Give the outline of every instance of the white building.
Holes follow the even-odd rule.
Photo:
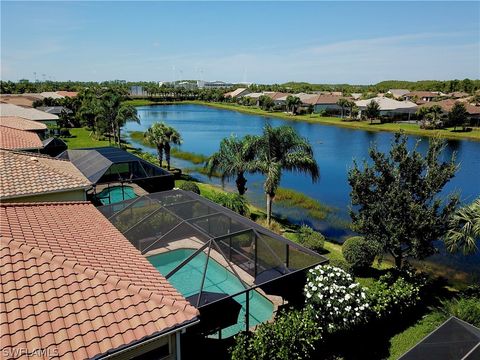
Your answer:
[[[355,101],[355,105],[356,104],[360,111],[359,116],[361,116],[363,112],[372,101],[378,102],[380,112],[380,116],[396,117],[400,117],[405,116],[409,119],[412,114],[416,112],[418,107],[415,103],[408,101],[399,101],[392,99],[384,97],[376,97],[371,99]]]

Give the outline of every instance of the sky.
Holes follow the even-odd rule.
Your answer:
[[[69,2],[9,2],[1,0],[1,79],[15,81],[19,79],[98,81],[119,79],[130,81],[169,81],[183,79],[221,80],[231,82],[278,83],[297,81],[320,83],[372,84],[383,80],[480,79],[480,2],[394,2],[390,1],[372,2],[286,2],[152,2]]]

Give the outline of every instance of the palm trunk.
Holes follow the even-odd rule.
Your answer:
[[[171,144],[167,143],[165,145],[165,156],[167,164],[167,170],[170,170],[170,145]]]
[[[158,158],[160,166],[161,167],[162,167],[163,157],[163,147],[161,146],[157,146],[157,150]]]
[[[266,198],[267,204],[267,224],[269,225],[271,224],[272,208],[272,204],[274,196],[275,195],[271,193],[267,193],[266,195],[267,199]]]
[[[247,181],[245,177],[244,176],[244,172],[239,172],[237,176],[236,182],[237,188],[239,195],[244,195],[247,189],[246,186]]]

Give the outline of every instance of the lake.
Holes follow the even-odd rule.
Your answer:
[[[303,222],[308,224],[330,237],[341,240],[352,233],[344,227],[347,220],[350,188],[347,182],[347,173],[355,159],[360,161],[368,158],[368,149],[374,142],[381,151],[388,151],[393,137],[393,133],[358,130],[296,121],[291,121],[270,117],[250,115],[234,111],[217,109],[201,105],[179,104],[177,105],[157,105],[136,107],[141,123],[128,123],[124,128],[125,133],[132,131],[145,131],[152,123],[163,121],[177,129],[181,133],[183,140],[181,150],[209,155],[218,150],[219,142],[224,138],[234,134],[241,137],[247,134],[260,134],[264,125],[269,122],[272,126],[288,125],[294,127],[298,133],[309,139],[313,147],[315,156],[320,168],[321,178],[316,184],[304,175],[284,172],[281,183],[282,187],[297,190],[335,209],[332,215],[323,221],[308,218],[307,214],[301,210],[282,207],[274,204],[274,212],[296,222]],[[450,156],[455,150],[460,167],[456,175],[445,188],[444,193],[459,192],[463,203],[471,202],[480,195],[480,142],[461,140],[448,140],[445,155]],[[466,257],[458,255],[434,255],[433,259],[462,270],[473,271],[480,274],[480,255]],[[264,196],[262,190],[262,177],[258,175],[248,175],[247,196],[252,203],[264,207]],[[428,137],[409,136],[409,145],[413,147],[419,140],[418,150],[424,153],[428,147]],[[193,168],[192,164],[174,158],[173,164],[181,168]],[[155,151],[135,142],[135,145],[151,152]],[[191,174],[203,180],[209,180],[195,172]],[[226,186],[233,188],[233,183]],[[218,183],[218,179],[211,180]]]

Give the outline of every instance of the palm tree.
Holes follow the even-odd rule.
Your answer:
[[[289,95],[288,97],[287,95],[286,101],[287,111],[290,110],[291,110],[292,113],[295,114],[297,109],[301,104],[301,100],[300,98],[295,96]]]
[[[349,107],[350,105],[350,101],[348,99],[344,98],[341,98],[337,101],[336,105],[340,106],[341,108],[341,117],[343,120],[345,112],[345,108]]]
[[[99,113],[96,117],[97,121],[102,121],[105,127],[110,129],[114,139],[114,142],[120,146],[121,142],[121,127],[128,121],[132,121],[139,122],[139,120],[136,109],[132,106],[128,105],[123,105],[123,101],[126,97],[119,91],[109,89],[101,96],[100,100]]]
[[[149,144],[156,147],[160,166],[162,166],[163,158],[163,154],[164,152],[167,164],[167,169],[170,170],[170,160],[171,144],[180,145],[182,142],[181,136],[177,130],[172,127],[167,125],[163,122],[159,123],[154,123],[144,134],[145,141]]]
[[[445,244],[449,252],[456,253],[460,248],[465,255],[474,253],[478,250],[477,243],[480,239],[480,198],[477,198],[474,202],[464,207],[457,210],[450,223],[450,228],[446,234],[445,239]]]
[[[275,128],[268,124],[263,128],[263,135],[253,139],[252,145],[255,149],[257,153],[255,158],[252,163],[252,167],[251,171],[260,172],[265,176],[264,190],[266,194],[267,208],[267,223],[270,224],[272,212],[272,202],[281,180],[282,170],[294,171],[309,174],[315,183],[319,177],[319,168],[313,155],[313,151],[311,145],[308,140],[302,137],[290,126],[282,126]]]
[[[213,154],[209,159],[206,166],[210,177],[215,171],[220,171],[222,182],[235,178],[236,183],[239,195],[244,195],[247,189],[246,186],[247,181],[244,175],[247,172],[251,170],[251,163],[255,155],[254,149],[252,146],[254,137],[246,135],[243,139],[239,139],[233,135],[228,138],[225,138],[221,141],[219,151]]]
[[[366,107],[365,112],[365,114],[370,120],[372,124],[373,119],[378,118],[378,117],[380,114],[380,107],[378,103],[375,100],[371,100]]]

